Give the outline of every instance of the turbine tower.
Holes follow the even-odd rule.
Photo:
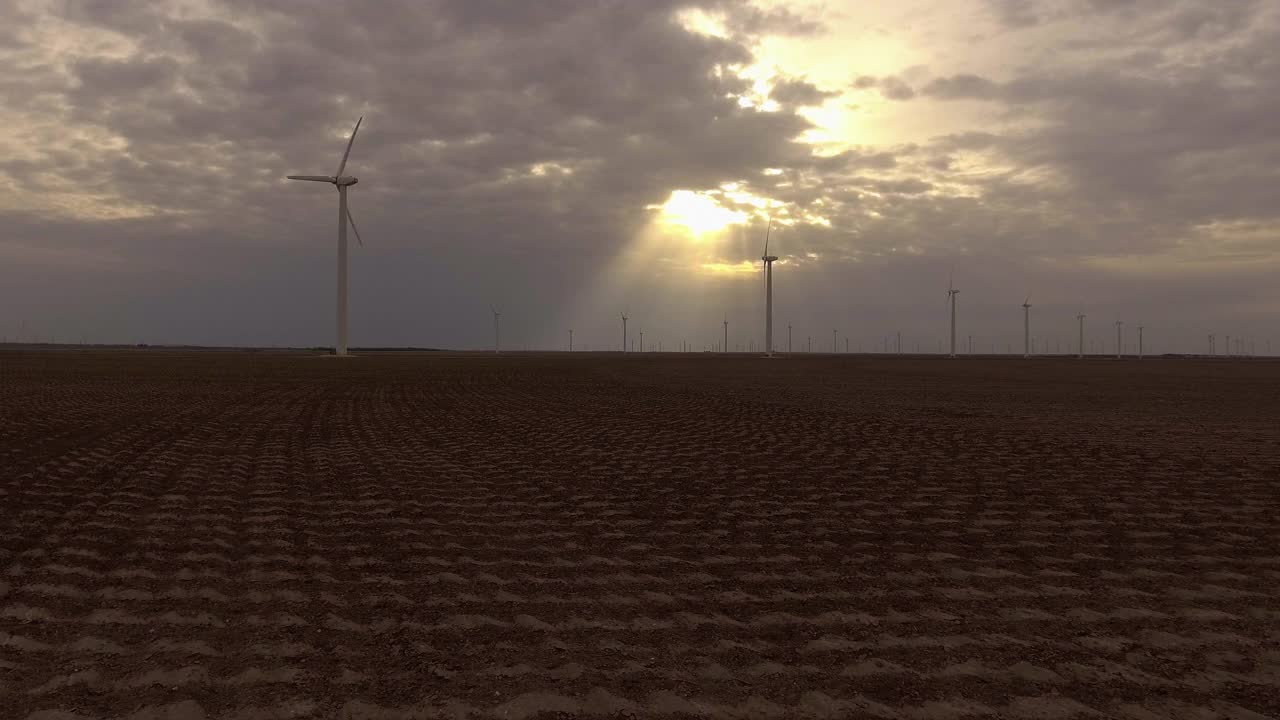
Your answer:
[[[724,341],[723,352],[728,352],[727,333],[728,322],[727,319],[727,315],[726,315],[723,322],[724,334]]]
[[[1215,353],[1215,337],[1212,333],[1208,335],[1209,345],[1209,355],[1214,357]]]
[[[789,355],[792,351],[792,325],[788,322],[788,342],[787,346]]]
[[[1079,323],[1079,347],[1078,358],[1083,359],[1085,355],[1084,336],[1084,321],[1087,315],[1083,314],[1079,314],[1076,316]]]
[[[495,309],[497,308],[491,305],[491,310],[494,320],[494,353],[496,354],[500,352],[500,329],[499,324],[500,312]]]
[[[762,258],[763,264],[762,268],[764,277],[766,296],[765,341],[765,353],[767,357],[772,357],[773,353],[772,324],[772,265],[774,261],[779,260],[777,256],[769,255],[768,250],[769,237],[771,229],[771,216],[767,224],[766,237]]]
[[[1030,345],[1029,322],[1029,310],[1031,306],[1028,295],[1022,306],[1024,309],[1024,358],[1029,358],[1031,354]]]
[[[953,278],[949,281],[948,298],[948,302],[950,306],[950,352],[949,357],[956,358],[955,337],[955,322],[956,302],[955,297],[960,291],[953,287]]]
[[[1117,351],[1116,358],[1121,360],[1123,351],[1122,342],[1122,329],[1123,321],[1116,320],[1115,323],[1117,331]]]
[[[337,295],[337,336],[334,354],[345,357],[348,353],[348,256],[346,228],[349,222],[361,247],[362,241],[348,207],[347,189],[359,181],[356,177],[343,175],[350,151],[362,120],[362,115],[358,120],[352,133],[336,174],[331,176],[288,175],[286,179],[331,183],[339,193]]]
[[[622,351],[623,353],[627,352],[627,324],[628,318],[624,313],[620,313],[622,321],[623,338],[622,347]]]

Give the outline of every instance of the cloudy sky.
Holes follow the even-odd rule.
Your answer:
[[[665,348],[714,342],[727,315],[732,345],[762,342],[763,291],[759,264],[767,216],[772,214],[777,336],[829,350],[833,332],[868,351],[901,331],[904,349],[936,351],[945,334],[948,276],[960,287],[958,334],[984,351],[1021,344],[1022,300],[1031,294],[1034,334],[1050,349],[1075,338],[1075,314],[1086,313],[1090,339],[1114,348],[1114,321],[1145,325],[1149,350],[1203,351],[1210,333],[1280,344],[1280,3],[1273,0],[980,0],[788,3],[723,0],[260,2],[245,0],[0,0],[0,335],[68,341],[285,345],[333,344],[337,193],[325,185],[286,181],[285,174],[333,174],[355,118],[365,116],[347,171],[361,178],[350,199],[365,245],[351,247],[351,344],[483,347],[491,342],[490,304],[500,307],[507,346],[563,347],[572,327],[578,347],[619,343],[619,312]]]

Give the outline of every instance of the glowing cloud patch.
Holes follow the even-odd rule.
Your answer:
[[[696,238],[706,234],[720,231],[731,225],[745,222],[748,216],[742,212],[728,209],[720,205],[715,198],[707,194],[686,190],[675,190],[662,206],[652,206],[660,210],[662,222],[668,225],[683,228]]]
[[[759,264],[749,261],[744,261],[735,264],[725,263],[703,263],[701,266],[702,270],[713,275],[730,275],[757,274],[761,271]]]

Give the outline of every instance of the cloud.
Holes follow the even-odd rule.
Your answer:
[[[378,4],[214,2],[196,4],[157,2],[34,2],[0,11],[0,58],[17,71],[0,76],[2,218],[0,306],[121,307],[121,314],[49,315],[45,323],[91,323],[106,336],[139,327],[180,341],[221,342],[252,313],[259,336],[314,345],[329,339],[333,243],[333,190],[282,180],[285,173],[332,173],[356,116],[366,116],[348,168],[362,180],[350,195],[367,247],[353,249],[353,327],[359,342],[471,345],[487,342],[482,318],[490,301],[512,305],[511,332],[540,342],[571,320],[589,337],[588,295],[598,281],[614,293],[599,304],[628,302],[690,326],[729,308],[752,313],[756,297],[731,274],[692,277],[661,268],[735,267],[758,256],[757,219],[670,262],[647,256],[626,284],[614,281],[618,264],[652,228],[652,207],[679,189],[703,191],[734,183],[750,196],[769,199],[787,223],[778,233],[780,293],[825,323],[849,310],[849,287],[914,288],[954,262],[976,268],[965,297],[978,298],[977,278],[1037,277],[1050,289],[1090,267],[1111,274],[1136,261],[1268,264],[1267,233],[1280,225],[1275,193],[1280,146],[1273,128],[1280,109],[1279,13],[1265,3],[1131,2],[966,3],[956,15],[919,17],[934,35],[890,67],[827,67],[821,50],[779,67],[769,111],[742,101],[757,92],[744,69],[765,61],[775,44],[829,41],[855,3],[825,13],[771,8],[731,0],[507,3],[487,0],[387,1]],[[859,142],[810,143],[817,116],[852,105],[840,119]],[[678,20],[691,6],[717,19],[717,33],[693,32]],[[873,124],[886,116],[902,133],[878,140]],[[924,326],[929,315],[903,307],[883,309]],[[219,288],[233,288],[239,302],[232,311]]]
[[[912,87],[903,80],[895,76],[876,77],[865,75],[860,75],[853,80],[851,87],[855,89],[862,90],[877,88],[884,97],[893,100],[911,100],[916,94]]]
[[[820,105],[828,99],[839,96],[839,92],[822,90],[812,83],[799,78],[785,78],[776,82],[770,92],[770,98],[781,104],[789,106],[813,106]]]
[[[948,77],[938,78],[925,85],[921,90],[922,94],[942,99],[995,99],[1002,88],[996,83],[986,78],[971,74],[959,74]]]

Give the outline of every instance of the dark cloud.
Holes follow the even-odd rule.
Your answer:
[[[855,89],[864,90],[877,88],[884,97],[894,100],[909,100],[915,97],[916,93],[910,85],[900,78],[893,76],[888,76],[880,78],[872,76],[860,75],[853,80],[851,87]]]
[[[820,105],[828,99],[838,96],[838,92],[822,90],[815,85],[802,79],[796,78],[786,78],[775,83],[770,93],[771,98],[783,105],[792,106],[811,106]]]
[[[803,36],[817,34],[825,28],[822,22],[812,17],[806,17],[782,7],[765,10],[734,2],[719,3],[721,8],[728,10],[728,26],[732,31],[749,35],[772,35]]]
[[[994,99],[1001,88],[994,82],[986,78],[970,74],[960,74],[948,77],[938,78],[925,85],[920,92],[925,95],[942,99]]]
[[[1042,20],[1037,11],[1037,5],[1044,5],[1033,0],[987,0],[994,14],[1003,25],[1014,28],[1022,28],[1036,25]]]

